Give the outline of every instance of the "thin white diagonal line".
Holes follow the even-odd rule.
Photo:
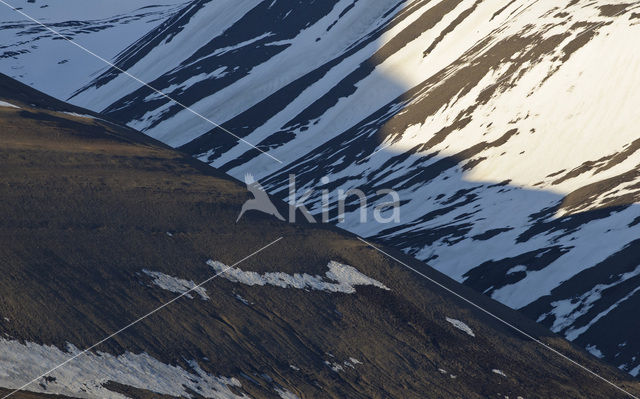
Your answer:
[[[5,399],[20,391],[56,370],[60,368],[79,357],[126,330],[152,315],[176,301],[204,285],[237,265],[250,258],[281,240],[284,237],[279,237],[279,238],[257,250],[218,273],[208,278],[199,284],[184,292],[167,302],[135,320],[124,327],[104,338],[98,342],[73,356],[44,373],[4,396],[0,399]]]
[[[361,159],[356,162],[356,164],[360,164],[367,160],[369,158],[389,147],[394,143],[390,142],[378,149],[372,153]]]
[[[640,399],[634,395],[593,371],[536,338],[479,305],[440,283],[414,268],[410,266],[386,252],[363,239],[359,237],[356,237],[362,242],[379,252],[385,255],[434,284],[481,311],[497,320],[510,328],[542,346],[546,349],[559,356],[585,371],[601,380],[634,399]]]
[[[4,1],[5,0],[0,0],[0,2],[25,17],[49,31],[98,59],[111,67],[124,74],[160,95],[205,121],[227,133],[244,143],[252,147],[265,155],[282,164],[282,161],[257,147],[251,143],[237,135],[227,129],[186,105],[157,89],[128,72],[117,66],[111,62],[55,30]]]

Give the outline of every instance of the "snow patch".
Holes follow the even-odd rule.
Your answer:
[[[333,363],[325,360],[324,362],[325,364],[326,365],[331,368],[332,371],[336,372],[336,373],[344,370],[344,368],[338,363]]]
[[[4,107],[13,108],[19,109],[20,107],[14,105],[3,101],[0,101],[0,107]]]
[[[350,367],[353,369],[355,369],[357,364],[363,364],[357,359],[355,359],[351,357],[349,359],[344,361],[343,363],[345,366]]]
[[[109,381],[166,395],[181,397],[192,397],[188,391],[196,392],[206,398],[227,399],[247,398],[234,394],[228,386],[241,387],[240,382],[234,378],[218,377],[212,376],[202,370],[196,361],[189,362],[192,373],[180,367],[165,364],[145,353],[135,354],[128,352],[118,356],[102,352],[94,353],[88,352],[49,374],[53,379],[29,385],[27,389],[34,392],[43,392],[68,396],[89,398],[124,399],[126,396],[108,390],[102,385]],[[81,353],[79,349],[68,343],[67,353],[54,346],[41,345],[30,342],[23,344],[17,341],[0,339],[0,386],[11,389],[16,389],[28,383],[31,379]]]
[[[492,369],[492,372],[499,375],[504,376],[502,377],[507,377],[505,373],[502,371],[498,369]]]
[[[250,306],[251,303],[246,299],[240,295],[239,294],[235,294],[235,298],[244,304],[248,306]]]
[[[209,260],[207,264],[223,277],[231,281],[252,286],[257,285],[261,286],[270,285],[283,288],[309,289],[331,292],[337,292],[351,294],[356,293],[355,286],[371,285],[386,290],[390,290],[384,284],[361,273],[354,267],[331,261],[328,264],[329,271],[325,273],[326,278],[318,275],[314,276],[304,273],[289,274],[281,272],[269,272],[262,274],[250,271],[244,271],[238,268],[229,267],[222,263],[217,261]]]
[[[145,270],[142,272],[153,278],[152,283],[160,288],[174,293],[183,294],[188,298],[193,299],[193,297],[190,293],[184,294],[187,292],[197,293],[201,298],[203,300],[208,300],[210,299],[203,287],[197,287],[197,284],[192,281],[178,278],[160,272]]]
[[[464,332],[473,337],[475,337],[475,335],[473,331],[468,325],[461,321],[447,317],[446,320],[450,323],[456,328]]]
[[[597,345],[588,345],[584,348],[588,351],[593,355],[599,358],[603,358],[604,357],[602,353],[596,346]]]

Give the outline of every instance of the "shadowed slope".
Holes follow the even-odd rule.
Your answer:
[[[132,131],[94,118],[60,113],[62,105],[41,95],[37,101],[24,101],[31,93],[23,86],[2,77],[0,99],[20,108],[0,108],[0,241],[0,291],[0,329],[5,335],[0,341],[2,369],[0,384],[15,388],[46,369],[46,365],[86,347],[174,297],[177,282],[203,281],[215,271],[205,263],[209,259],[230,265],[279,237],[285,237],[272,247],[236,266],[243,271],[329,276],[327,266],[331,260],[348,266],[388,287],[358,285],[353,293],[249,284],[220,277],[205,286],[207,296],[184,297],[96,349],[102,356],[89,354],[50,374],[55,380],[41,380],[28,388],[39,392],[78,394],[82,388],[90,397],[153,396],[234,397],[244,394],[272,399],[290,391],[301,397],[451,397],[480,398],[500,395],[553,398],[612,398],[624,395],[508,329],[343,232],[333,228],[286,223],[249,211],[237,225],[234,221],[248,195],[243,186],[204,165]],[[394,255],[580,361],[592,369],[632,390],[638,384],[516,313],[456,283],[415,260],[392,251]],[[154,281],[144,269],[165,277],[162,284]]]

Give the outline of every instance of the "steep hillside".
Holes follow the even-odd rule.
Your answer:
[[[364,397],[462,397],[611,398],[627,396],[409,270],[350,235],[333,228],[288,223],[251,211],[237,224],[234,220],[248,194],[244,187],[219,172],[134,131],[58,102],[0,75],[0,268],[0,332],[0,386],[14,390],[62,362],[69,362],[25,388],[30,392],[94,398],[199,397],[223,398]],[[507,308],[456,283],[415,260],[388,250],[416,269],[545,342],[626,389],[640,392],[640,385]],[[76,358],[71,357],[185,292],[180,298]],[[20,391],[14,397],[33,398],[37,395]],[[211,279],[197,289],[195,283]]]
[[[274,196],[289,197],[289,174],[296,174],[297,198],[310,188],[316,189],[306,204],[318,213],[323,188],[331,190],[332,221],[336,221],[337,191],[360,188],[368,195],[369,211],[383,200],[375,191],[386,187],[399,191],[401,208],[399,224],[361,223],[354,205],[339,226],[397,248],[426,262],[445,274],[513,307],[631,374],[640,376],[640,324],[634,314],[640,303],[640,281],[638,184],[640,104],[637,43],[640,36],[640,2],[624,0],[573,0],[562,3],[551,0],[389,0],[370,2],[352,0],[287,2],[267,0],[222,1],[194,0],[184,5],[113,58],[116,65],[187,106],[191,111],[134,81],[116,68],[105,68],[87,82],[75,85],[71,101],[104,113],[239,178],[252,172]],[[195,115],[192,110],[222,125],[228,130],[276,158],[278,162]]]

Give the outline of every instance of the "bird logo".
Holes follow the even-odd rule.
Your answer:
[[[236,221],[236,224],[240,219],[244,213],[250,210],[255,210],[274,216],[283,222],[285,219],[279,212],[259,182],[256,181],[252,174],[248,173],[245,176],[245,181],[247,188],[252,194],[254,198],[246,201],[243,205],[240,213]]]

